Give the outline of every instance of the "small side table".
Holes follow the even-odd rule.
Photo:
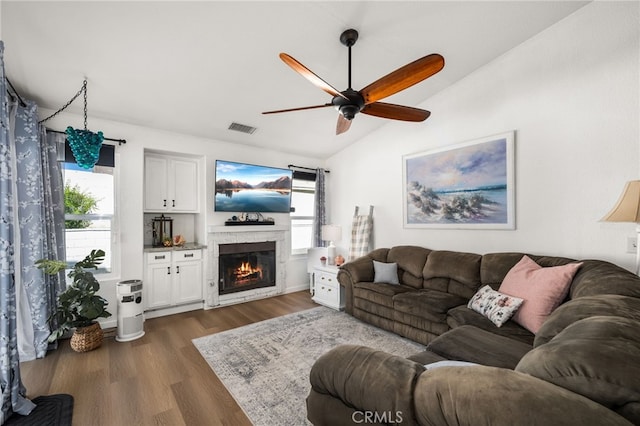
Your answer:
[[[312,300],[317,303],[336,310],[342,310],[344,307],[344,288],[341,287],[337,279],[338,267],[332,266],[315,266],[313,276],[315,293]]]

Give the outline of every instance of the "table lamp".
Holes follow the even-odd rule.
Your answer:
[[[637,235],[636,244],[636,274],[640,273],[640,253],[639,249],[640,239],[640,180],[635,180],[627,182],[621,196],[611,211],[601,219],[602,221],[613,222],[631,222],[636,223],[636,231]]]
[[[329,241],[329,245],[327,248],[327,256],[329,265],[335,265],[336,249],[334,242],[340,240],[342,236],[341,233],[341,227],[338,225],[333,225],[323,225],[321,228],[322,239],[325,241]]]

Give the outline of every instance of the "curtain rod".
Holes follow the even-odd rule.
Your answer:
[[[122,144],[126,144],[128,142],[124,139],[116,139],[104,137],[102,138],[105,140],[116,142],[120,145]],[[47,132],[48,131],[61,134],[66,134],[66,132],[47,128]]]
[[[289,163],[288,168],[295,168],[305,170],[309,170],[315,172],[316,172],[317,169],[310,168],[306,167],[298,166],[290,164]],[[324,169],[325,173],[330,173],[330,171],[329,170],[325,170]]]
[[[18,99],[22,107],[26,107],[27,106],[25,102],[14,87],[8,78],[8,77],[5,76],[5,78],[8,84],[12,90],[14,94]],[[7,93],[10,95],[12,94],[7,89]]]

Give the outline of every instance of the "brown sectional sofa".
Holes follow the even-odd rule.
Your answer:
[[[364,347],[345,345],[326,353],[313,366],[310,377],[312,389],[307,399],[308,418],[315,425],[380,424],[461,425],[607,425],[640,424],[640,277],[604,260],[585,260],[573,278],[566,300],[548,318],[535,335],[512,320],[498,327],[482,315],[468,308],[467,303],[479,288],[487,284],[497,290],[510,269],[523,257],[524,253],[504,253],[480,254],[432,250],[411,245],[376,250],[341,267],[337,278],[345,290],[346,312],[364,321],[426,345],[426,350],[407,359]],[[397,263],[399,284],[374,283],[374,262]],[[563,265],[575,261],[568,258],[527,255],[542,267]],[[426,370],[424,365],[443,360],[457,360],[480,364],[473,366],[448,366]]]

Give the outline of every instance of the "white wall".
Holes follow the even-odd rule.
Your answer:
[[[222,225],[231,214],[214,212],[212,187],[215,176],[215,159],[223,159],[286,168],[288,164],[312,167],[316,167],[321,164],[321,160],[232,143],[195,137],[94,118],[90,116],[88,122],[89,129],[95,131],[101,130],[107,138],[126,139],[127,143],[116,148],[117,161],[119,165],[119,198],[116,202],[121,221],[120,226],[121,252],[120,251],[121,271],[120,276],[108,281],[101,281],[100,294],[109,301],[109,309],[113,316],[102,323],[104,327],[116,326],[116,304],[115,289],[117,281],[143,278],[143,248],[144,244],[143,207],[144,149],[179,153],[204,157],[205,169],[203,179],[207,182],[200,192],[205,201],[201,203],[203,215],[197,221],[201,230],[195,241],[206,245],[207,226]],[[293,256],[288,262],[285,292],[294,291],[310,287],[306,271],[306,256]],[[63,113],[46,123],[47,127],[57,130],[63,130],[70,125],[76,128],[83,128],[83,117]],[[289,214],[269,214],[276,219],[276,225],[289,225]],[[41,110],[40,116],[48,116],[51,111]]]
[[[354,205],[374,205],[374,239],[376,247],[412,244],[433,248],[474,252],[515,251],[583,258],[598,258],[612,261],[630,269],[635,266],[634,254],[626,254],[626,237],[635,235],[635,225],[604,223],[598,221],[615,203],[626,181],[638,178],[640,130],[639,125],[639,4],[635,2],[596,2],[588,5],[422,104],[432,115],[426,122],[417,124],[393,122],[330,158],[327,163],[334,182],[330,196],[332,222],[342,223],[344,236],[340,246],[347,248]],[[503,132],[516,130],[516,231],[404,229],[402,217],[402,156]],[[376,119],[359,115],[356,120]],[[421,90],[416,86],[407,90]]]

